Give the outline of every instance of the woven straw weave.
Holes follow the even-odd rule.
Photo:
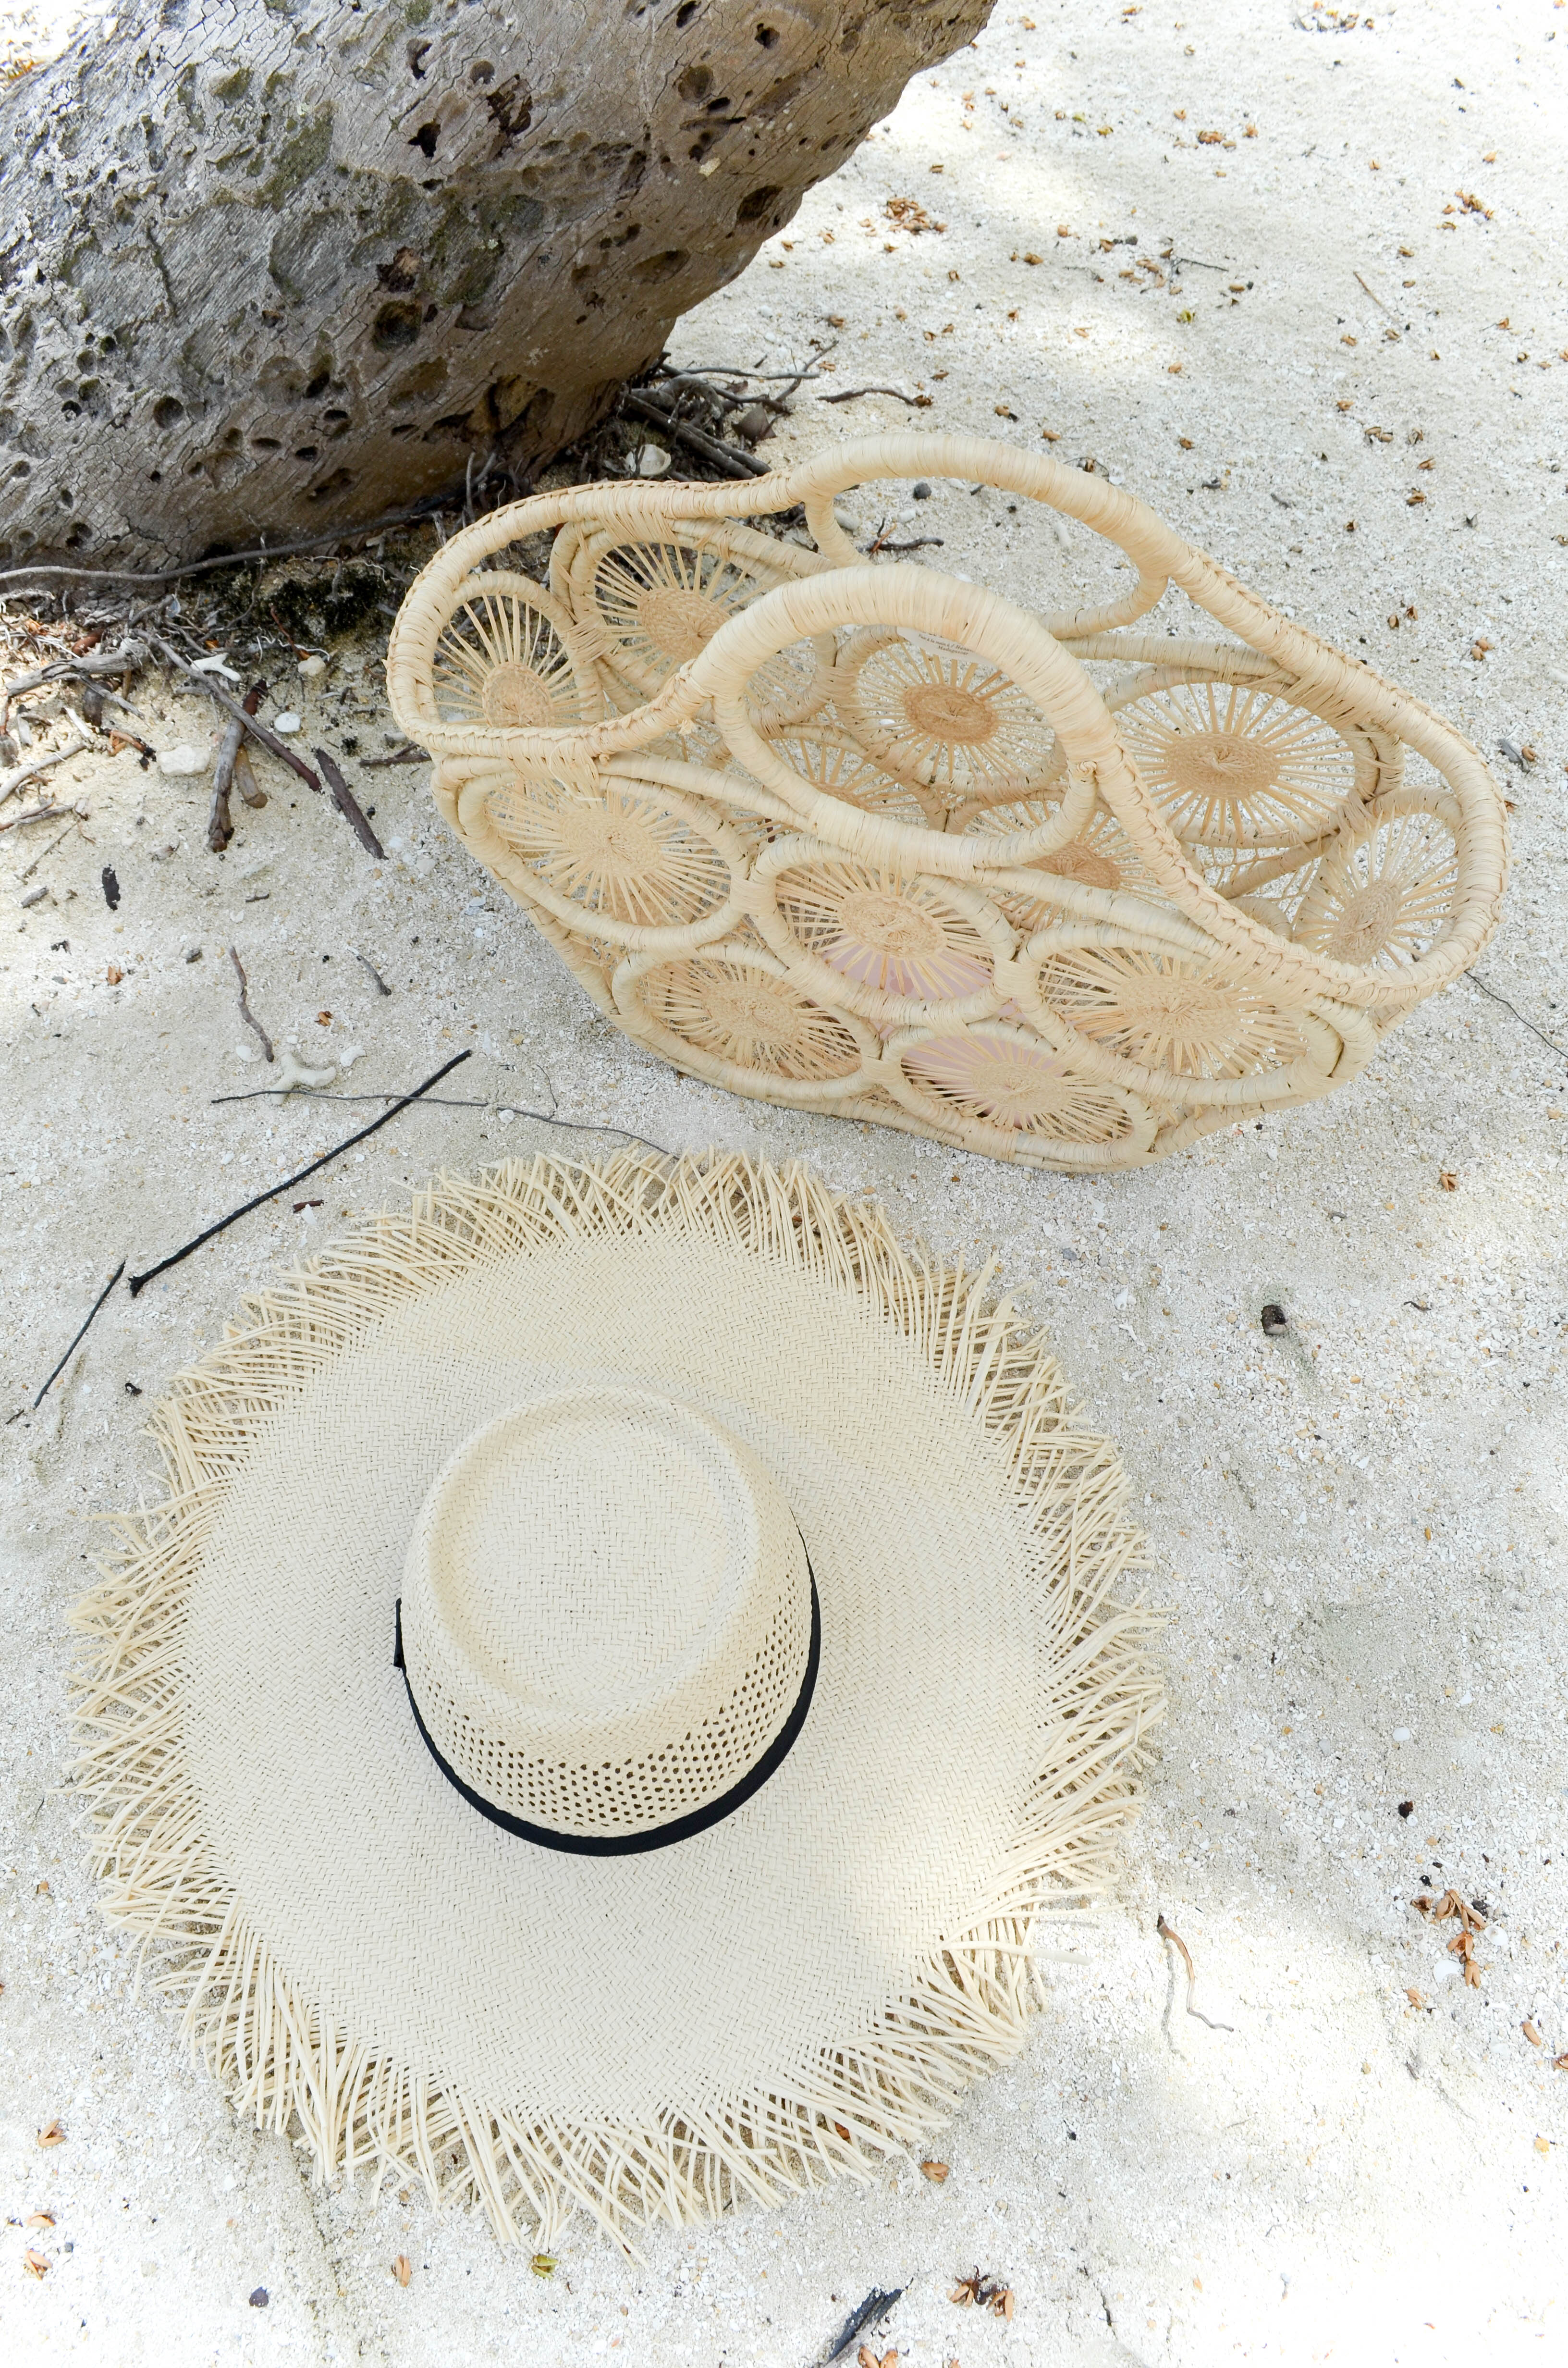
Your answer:
[[[717,1425],[648,1393],[583,1391],[503,1416],[457,1450],[421,1509],[404,1570],[400,1627],[411,1689],[437,1747],[454,1773],[501,1811],[556,1832],[626,1836],[665,1825],[722,1796],[760,1758],[785,1723],[801,1688],[811,1636],[810,1579],[803,1543],[780,1490],[758,1458]]]
[[[1147,1657],[1152,1619],[1121,1593],[1140,1552],[1114,1452],[1075,1422],[1049,1350],[994,1294],[992,1270],[934,1265],[902,1247],[875,1206],[838,1199],[805,1172],[743,1161],[624,1159],[581,1170],[542,1160],[441,1184],[268,1287],[155,1411],[168,1493],[121,1524],[121,1550],[81,1610],[80,1737],[108,1916],[142,1940],[198,2052],[256,2125],[292,2135],[323,2175],[425,2180],[434,2196],[479,2202],[504,2239],[548,2242],[579,2206],[625,2244],[642,2227],[856,2176],[928,2140],[969,2083],[1024,2044],[1041,1924],[1106,1882],[1161,1693]],[[523,1406],[606,1390],[662,1399],[763,1467],[806,1542],[821,1606],[821,1658],[808,1713],[788,1754],[745,1804],[689,1839],[621,1857],[572,1855],[501,1830],[447,1782],[416,1730],[392,1642],[422,1518],[460,1452]],[[709,1528],[692,1615],[673,1623],[655,1542],[652,1600],[670,1650],[643,1690],[668,1698],[694,1635],[723,1634],[727,1543]],[[609,1608],[605,1689],[594,1690],[591,1638],[562,1645],[561,1718],[625,1708],[637,1655]],[[470,1649],[528,1685],[533,1641],[496,1608],[493,1572],[472,1590]],[[550,1554],[570,1570],[578,1550],[565,1512]],[[636,1451],[644,1474],[663,1452],[653,1416]]]
[[[1496,924],[1507,866],[1504,801],[1477,752],[1440,718],[1277,611],[1105,480],[988,439],[911,435],[857,439],[797,468],[740,485],[611,484],[540,496],[490,516],[449,541],[407,595],[389,647],[389,696],[401,726],[437,757],[434,790],[442,815],[524,907],[608,1017],[683,1070],[739,1093],[890,1124],[974,1151],[1068,1169],[1140,1165],[1250,1111],[1316,1099],[1363,1071],[1384,1028],[1471,962]],[[1120,598],[1043,617],[930,566],[864,559],[834,518],[838,495],[922,476],[995,486],[1086,527],[1135,577]],[[814,549],[745,526],[802,504]]]

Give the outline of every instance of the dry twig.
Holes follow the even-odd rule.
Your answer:
[[[154,639],[154,646],[166,662],[213,700],[233,719],[237,719],[244,729],[318,794],[322,787],[319,777],[276,735],[218,686],[210,676],[199,671],[162,639]]]
[[[33,760],[19,768],[0,784],[0,803],[4,803],[29,780],[83,752],[90,745],[85,739],[78,739],[63,748]],[[12,817],[13,823],[21,817]]]
[[[378,970],[358,948],[349,947],[348,951],[354,958],[368,973],[380,995],[384,997],[390,997],[392,991],[387,985]]]
[[[150,1281],[181,1261],[247,1213],[298,1185],[374,1133],[472,1054],[467,1047],[446,1062],[419,1087],[397,1099],[383,1114],[299,1171],[256,1195],[208,1227],[166,1258],[130,1280],[130,1289],[133,1297]]]
[[[36,1395],[31,1406],[35,1411],[73,1355],[124,1271],[126,1261],[123,1258],[96,1300],[77,1333]],[[40,2136],[40,2145],[53,2142]]]
[[[239,982],[239,1007],[243,1021],[256,1036],[262,1046],[266,1062],[272,1064],[276,1057],[272,1041],[254,1014],[249,1004],[247,977],[236,949],[231,946],[228,951]]]
[[[351,825],[361,843],[377,860],[385,860],[385,850],[335,762],[327,751],[317,746],[312,752],[340,812]]]
[[[1234,2028],[1227,2023],[1214,2021],[1200,2013],[1194,2005],[1196,1980],[1193,1960],[1185,1941],[1160,1912],[1156,1920],[1156,1931],[1160,1938],[1172,1945],[1178,1953],[1186,1968],[1187,1980],[1186,2013],[1213,2030],[1231,2031]]]

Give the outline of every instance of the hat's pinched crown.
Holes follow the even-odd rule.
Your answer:
[[[713,1421],[662,1396],[609,1388],[574,1391],[517,1406],[465,1440],[437,1475],[417,1519],[405,1567],[400,1626],[408,1687],[420,1725],[446,1772],[495,1821],[565,1849],[631,1849],[696,1829],[747,1784],[801,1713],[812,1662],[813,1590],[803,1543],[780,1489],[754,1452]]]

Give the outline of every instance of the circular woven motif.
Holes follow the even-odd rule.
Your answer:
[[[716,528],[663,539],[631,540],[601,535],[584,542],[571,564],[570,598],[585,627],[597,634],[610,671],[644,695],[654,692],[674,671],[698,657],[725,624],[767,591],[795,578],[800,556],[784,544],[741,528]],[[803,720],[825,697],[824,662],[832,659],[831,641],[783,650],[760,669],[746,696],[765,729]]]
[[[1178,685],[1134,697],[1117,712],[1117,727],[1142,777],[1177,838],[1199,846],[1288,846],[1313,839],[1331,828],[1362,782],[1377,776],[1369,744],[1271,691],[1246,684],[1202,682]]]
[[[599,710],[591,663],[564,610],[531,578],[494,571],[472,577],[437,639],[431,669],[436,711],[444,723],[472,723],[525,728],[547,727],[590,720]]]
[[[950,813],[979,801],[1017,797],[1049,778],[1056,754],[1052,723],[1034,700],[998,666],[971,651],[926,638],[869,632],[841,659],[835,703],[866,752],[887,771],[932,793],[941,809]]]
[[[1326,1078],[1340,1055],[1341,1039],[1312,1013],[1303,998],[1227,961],[1134,941],[1119,945],[1068,930],[1043,931],[1034,946],[1040,957],[1031,999],[1085,1040],[1096,1066],[1133,1089],[1177,1099],[1203,1099],[1206,1087],[1248,1081],[1264,1099],[1277,1097],[1290,1081],[1310,1071]],[[1228,1090],[1225,1099],[1247,1099]]]
[[[1013,939],[994,905],[962,885],[859,863],[812,843],[785,842],[758,865],[758,884],[766,880],[774,901],[756,918],[772,949],[809,987],[842,1001],[872,1021],[903,1021],[926,1016],[979,1017],[996,1006],[993,964],[1011,958]]]
[[[869,1028],[846,1010],[823,1006],[795,985],[774,956],[761,950],[725,943],[683,959],[633,958],[617,973],[614,990],[618,1006],[644,1042],[680,1065],[733,1089],[786,1101],[850,1092],[866,1060],[875,1057],[876,1041]]]
[[[492,793],[486,809],[495,835],[517,862],[507,876],[530,902],[542,903],[562,921],[622,944],[699,942],[702,934],[722,935],[744,857],[738,839],[725,823],[693,801],[656,785],[608,780],[587,787],[518,774],[515,782]]]
[[[892,1039],[880,1075],[903,1108],[957,1136],[967,1146],[1009,1156],[1030,1156],[1045,1165],[1074,1168],[1127,1164],[1146,1153],[1157,1129],[1154,1114],[1134,1095],[1096,1076],[1023,1027],[993,1021],[943,1033],[913,1029]]]
[[[1150,1622],[1114,1599],[1139,1550],[1112,1452],[1074,1426],[1055,1364],[978,1278],[905,1256],[876,1209],[835,1199],[801,1169],[625,1158],[596,1170],[523,1163],[425,1194],[269,1288],[156,1409],[170,1494],[121,1525],[121,1551],[75,1619],[85,1638],[78,1702],[108,1915],[141,1937],[198,2050],[249,2120],[296,2139],[324,2173],[426,2182],[434,2199],[479,2201],[504,2239],[546,2244],[578,2206],[616,2237],[809,2187],[925,2142],[979,2069],[1021,2045],[1033,1999],[1027,1962],[1042,1906],[1101,1887],[1159,1692],[1143,1658]],[[472,1729],[505,1745],[465,1763],[476,1785],[504,1786],[506,1753],[545,1767],[621,1768],[653,1807],[655,1738],[723,1713],[722,1668],[767,1665],[767,1594],[789,1601],[785,1516],[808,1553],[820,1614],[820,1663],[803,1722],[759,1790],[691,1839],[606,1858],[538,1846],[480,1813],[438,1761],[410,1705],[443,1674]],[[603,1653],[570,1600],[593,1585]],[[398,1601],[413,1615],[408,1667],[394,1666]],[[767,1727],[800,1656],[784,1650]],[[648,1748],[620,1750],[631,1719]]]
[[[1405,966],[1429,947],[1442,929],[1452,906],[1459,870],[1455,820],[1445,800],[1425,800],[1417,791],[1402,791],[1372,803],[1355,829],[1348,829],[1324,858],[1299,911],[1292,934],[1297,941],[1341,962],[1389,970]]]

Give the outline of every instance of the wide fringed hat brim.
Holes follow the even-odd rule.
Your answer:
[[[423,2180],[434,2200],[481,2201],[501,2237],[547,2243],[579,2204],[616,2238],[856,2174],[927,2140],[976,2075],[1019,2049],[1037,1998],[1030,1956],[1040,1915],[1103,1886],[1161,1694],[1146,1656],[1153,1617],[1119,1592],[1139,1552],[1113,1451],[1075,1427],[1056,1363],[978,1272],[911,1255],[873,1204],[836,1197],[806,1172],[721,1156],[672,1162],[629,1156],[593,1168],[540,1160],[437,1184],[251,1300],[220,1348],[180,1377],[154,1414],[167,1497],[119,1524],[119,1547],[74,1619],[85,1637],[77,1706],[108,1918],[143,1940],[196,2050],[255,2124],[293,2135],[324,2175]],[[658,1390],[719,1418],[779,1476],[808,1545],[822,1600],[822,1668],[800,1741],[746,1805],[699,1838],[631,1859],[559,1858],[472,1815],[416,1735],[391,1645],[402,1555],[424,1494],[456,1442],[532,1393],[605,1382]]]

